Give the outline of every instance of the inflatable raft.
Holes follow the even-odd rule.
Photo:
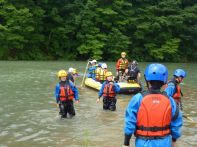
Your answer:
[[[119,82],[120,83],[116,83],[120,86],[120,90],[119,93],[126,93],[124,94],[132,93],[136,93],[142,90],[141,89],[141,88],[139,84],[137,83],[133,83]],[[85,85],[88,87],[98,90],[100,90],[100,89],[102,85],[100,82],[96,81],[91,78],[86,78],[85,81]]]

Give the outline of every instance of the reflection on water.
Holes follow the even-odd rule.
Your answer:
[[[84,62],[13,62],[6,62],[0,61],[0,77],[1,83],[0,96],[1,100],[0,107],[0,147],[8,146],[13,147],[18,146],[22,147],[31,146],[55,146],[59,147],[63,146],[82,147],[80,146],[111,147],[120,147],[123,143],[123,136],[124,114],[125,108],[132,96],[130,95],[118,95],[117,111],[113,112],[102,110],[102,101],[98,104],[95,102],[98,96],[96,91],[86,88],[81,88],[80,86],[82,77],[79,77],[76,82],[79,88],[80,102],[79,104],[75,104],[77,114],[75,118],[60,120],[58,114],[58,109],[54,104],[55,101],[53,96],[55,84],[57,83],[56,73],[59,69],[66,68],[70,66],[77,68],[81,75],[83,74],[86,63]],[[196,107],[197,103],[195,97],[197,93],[196,87],[197,78],[196,74],[197,70],[196,64],[166,64],[169,68],[171,74],[176,67],[180,67],[185,68],[188,72],[188,76],[182,85],[184,94],[183,105],[184,103],[184,112],[189,115],[197,123],[197,108]],[[178,141],[179,147],[184,146],[197,146],[196,140],[197,138],[197,124],[186,120],[185,119],[183,129],[183,137]],[[115,63],[108,63],[111,69],[115,74]],[[146,63],[141,63],[140,66],[142,73],[145,67]],[[132,146],[134,141],[132,137]]]

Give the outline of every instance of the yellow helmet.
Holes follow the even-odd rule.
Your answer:
[[[77,70],[75,69],[74,68],[72,73],[74,74],[77,74]]]
[[[113,76],[112,72],[106,72],[105,77]]]
[[[61,70],[59,71],[58,72],[58,78],[65,77],[67,76],[67,72],[65,70]]]
[[[126,52],[122,52],[121,55],[126,55]]]

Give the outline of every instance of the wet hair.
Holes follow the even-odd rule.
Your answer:
[[[160,89],[164,84],[165,83],[161,81],[157,81],[154,80],[150,81],[149,81],[151,85],[152,88],[155,89]]]

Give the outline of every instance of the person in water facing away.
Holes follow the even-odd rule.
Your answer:
[[[67,72],[64,70],[60,70],[58,73],[59,83],[56,85],[55,94],[57,104],[59,104],[60,111],[59,113],[61,116],[61,118],[66,118],[67,116],[67,114],[68,112],[71,117],[75,115],[75,111],[73,103],[73,100],[74,98],[77,104],[79,101],[78,94],[78,90],[74,85],[73,83],[68,80],[67,79]]]
[[[97,100],[97,104],[100,100],[100,97],[103,96],[103,109],[105,110],[110,109],[108,110],[115,111],[116,109],[116,100],[117,102],[116,96],[115,98],[117,91],[118,93],[120,89],[119,85],[118,85],[111,80],[113,80],[113,76],[111,72],[107,72],[105,76],[106,76],[106,81],[103,83],[99,93],[99,98]]]
[[[135,146],[138,147],[175,147],[175,142],[181,135],[182,119],[182,115],[180,111],[172,97],[168,97],[166,93],[160,91],[161,87],[167,82],[168,77],[168,73],[167,69],[164,65],[155,63],[157,64],[151,64],[148,66],[146,68],[144,76],[147,84],[148,90],[137,94],[133,96],[128,105],[126,109],[125,118],[125,128],[124,126],[125,138],[124,143],[125,147],[129,147],[130,139],[133,134],[136,136]]]
[[[177,69],[174,71],[174,75],[173,75],[174,77],[169,81],[167,83],[164,87],[167,94],[169,96],[173,97],[178,106],[182,109],[181,96],[182,98],[183,94],[179,85],[183,80],[183,78],[187,77],[186,76],[186,72],[182,69]]]

